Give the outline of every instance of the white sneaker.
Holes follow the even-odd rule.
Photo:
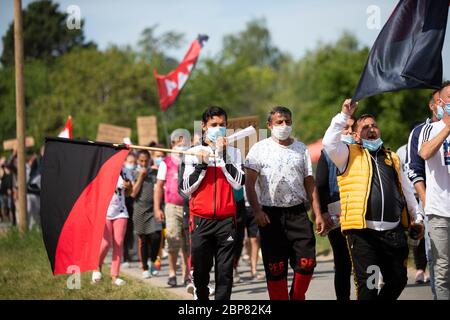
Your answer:
[[[196,293],[196,289],[194,287],[193,296],[193,300],[198,300],[198,297]]]
[[[102,278],[102,273],[98,271],[94,271],[92,274],[92,283],[98,283]]]
[[[145,270],[144,272],[143,270],[142,277],[143,279],[147,279],[151,278],[151,274],[149,270]]]
[[[209,290],[209,295],[211,296],[215,294],[215,290],[212,286],[208,286]]]
[[[425,275],[423,270],[418,270],[415,277],[415,283],[417,284],[421,284],[425,283]]]
[[[127,283],[123,280],[119,278],[115,278],[117,279],[112,283],[117,286],[122,286],[126,284]]]

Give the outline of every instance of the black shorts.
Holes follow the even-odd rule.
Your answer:
[[[263,227],[259,227],[263,259],[267,280],[271,280],[276,281],[287,277],[287,269],[288,261],[295,272],[302,274],[312,274],[316,265],[315,256],[316,258],[315,246],[316,242],[313,230],[313,225],[308,216],[303,204],[292,207],[285,208],[277,207],[262,207],[263,211],[269,216],[270,223]]]
[[[246,207],[245,224],[245,225],[247,232],[247,236],[250,238],[255,238],[259,235],[259,231],[258,226],[251,207]]]

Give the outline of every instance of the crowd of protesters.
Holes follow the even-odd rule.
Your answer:
[[[356,117],[357,103],[345,99],[340,111],[332,120],[323,138],[323,149],[314,174],[307,146],[291,136],[293,114],[287,107],[276,106],[268,112],[267,126],[272,135],[254,144],[245,157],[235,148],[228,145],[226,136],[227,112],[219,107],[209,107],[202,115],[202,134],[192,138],[186,129],[175,129],[170,136],[171,152],[132,150],[126,158],[107,212],[98,269],[92,273],[92,283],[102,281],[102,265],[108,252],[112,248],[111,278],[114,285],[121,286],[126,284],[120,277],[120,267],[128,267],[133,260],[132,250],[136,251],[144,280],[159,275],[162,259],[168,259],[168,287],[183,285],[196,299],[207,300],[213,293],[216,300],[230,300],[234,283],[243,281],[237,267],[244,259],[250,264],[251,280],[266,281],[270,299],[304,300],[316,266],[316,235],[329,237],[335,264],[334,286],[337,300],[349,300],[351,296],[351,275],[355,278],[356,298],[362,300],[386,299],[393,300],[399,297],[407,283],[407,259],[412,249],[416,271],[415,280],[417,284],[429,283],[435,299],[450,300],[449,236],[450,219],[450,82],[445,82],[441,89],[433,91],[427,104],[431,114],[428,119],[413,126],[407,143],[395,152],[384,146],[382,132],[373,115],[365,114]],[[0,216],[2,222],[17,223],[17,158],[14,154],[7,159],[0,159]],[[30,228],[40,224],[39,213],[40,178],[43,153],[43,148],[39,153],[30,155],[27,164],[27,187],[28,223]],[[369,286],[370,266],[376,266],[380,273],[380,286]],[[257,272],[259,251],[263,259],[264,273]],[[293,269],[293,279],[288,290],[288,265]],[[215,288],[210,283],[210,271],[215,266]],[[181,285],[176,279],[181,265]],[[164,147],[153,142],[150,146]]]
[[[17,154],[15,149],[8,158],[4,157],[0,157],[0,221],[4,223],[8,223],[14,226],[18,224],[18,190],[17,167]],[[44,149],[43,147],[37,152],[27,152],[26,167],[27,220],[28,228],[40,227],[40,198],[42,162]]]

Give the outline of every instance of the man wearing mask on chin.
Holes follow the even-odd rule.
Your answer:
[[[318,235],[325,231],[324,222],[321,213],[317,190],[315,186],[310,156],[306,145],[290,136],[292,129],[292,115],[289,109],[278,105],[269,112],[267,126],[272,131],[272,136],[257,143],[250,150],[245,161],[246,175],[246,190],[248,199],[259,227],[262,254],[269,296],[271,300],[304,300],[316,265],[315,238],[312,223],[309,219],[305,206],[305,202],[311,202]],[[288,261],[294,270],[294,276],[290,293],[288,291]]]
[[[166,220],[166,237],[168,249],[169,273],[168,285],[174,288],[177,284],[176,271],[176,265],[178,254],[181,248],[182,264],[182,272],[184,284],[188,285],[189,275],[187,269],[187,238],[183,231],[183,207],[184,199],[178,194],[178,170],[180,159],[180,154],[176,153],[172,153],[163,159],[159,166],[155,191],[155,216],[158,221]],[[187,143],[190,135],[188,131],[184,129],[175,129],[170,136],[171,140],[172,149],[180,151],[185,151],[189,148]],[[164,193],[165,208],[162,210],[162,203]]]
[[[352,103],[350,98],[343,103],[341,113],[335,116],[326,132],[322,142],[325,150],[337,168],[341,207],[341,230],[346,236],[353,265],[358,300],[372,300],[377,299],[394,300],[399,297],[407,282],[406,261],[408,257],[408,246],[404,230],[408,228],[413,229],[418,233],[418,238],[423,237],[423,216],[405,175],[401,169],[399,157],[393,152],[384,148],[380,130],[373,116],[369,115],[363,115],[356,121],[355,140],[359,143],[348,145],[341,141],[341,132],[347,121],[353,114],[357,107],[357,103]],[[374,271],[368,266],[377,266],[383,277],[385,284],[379,293],[376,285],[372,282]]]
[[[227,115],[221,107],[211,106],[202,114],[202,125],[203,135],[202,144],[187,150],[197,155],[186,155],[181,167],[182,178],[179,183],[180,191],[190,197],[189,203],[190,215],[191,249],[191,258],[193,270],[193,279],[196,297],[200,300],[208,300],[209,292],[209,274],[215,258],[215,300],[230,300],[233,278],[233,268],[234,248],[236,236],[236,207],[233,193],[233,189],[239,190],[244,183],[244,173],[241,167],[241,155],[239,150],[227,145],[226,133]]]

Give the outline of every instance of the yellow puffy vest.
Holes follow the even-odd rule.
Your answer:
[[[340,195],[341,211],[341,231],[353,229],[362,229],[367,228],[365,216],[372,183],[373,169],[369,151],[356,144],[349,145],[349,157],[347,167],[343,173],[337,176]],[[399,186],[400,192],[403,196],[400,179],[400,161],[396,153],[386,150],[386,162],[389,166],[393,164],[397,174],[398,179],[397,184]],[[409,225],[409,217],[406,204],[402,213],[401,222],[406,229]]]

